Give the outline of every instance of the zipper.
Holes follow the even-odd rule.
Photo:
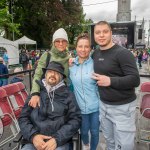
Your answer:
[[[83,80],[82,75],[83,64],[81,64],[81,84],[83,93],[85,105],[85,113],[86,111],[86,106],[85,93],[83,85],[83,81],[82,78]]]

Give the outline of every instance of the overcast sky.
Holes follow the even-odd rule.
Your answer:
[[[83,0],[83,5],[84,13],[86,13],[86,18],[90,18],[95,22],[97,22],[101,20],[112,21],[116,21],[117,10],[118,4],[117,0]],[[150,0],[131,0],[131,15],[132,21],[134,21],[136,15],[136,20],[142,20],[144,16],[145,22],[145,28],[147,33],[147,31],[149,26],[150,14]],[[89,4],[95,4],[97,5],[91,5]],[[104,3],[102,4],[98,4],[99,3]],[[89,5],[91,6],[85,6],[88,5]],[[107,2],[109,3],[106,3]]]

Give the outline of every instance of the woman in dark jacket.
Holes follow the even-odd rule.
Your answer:
[[[19,119],[19,125],[24,138],[25,139],[30,143],[33,143],[31,148],[30,149],[26,147],[26,149],[23,146],[23,150],[32,150],[48,147],[52,150],[54,149],[65,150],[69,149],[68,143],[69,141],[78,130],[80,128],[81,118],[80,111],[75,98],[74,94],[71,92],[69,90],[65,85],[63,80],[65,76],[63,72],[64,72],[64,70],[63,66],[59,63],[54,62],[50,62],[47,68],[45,68],[46,73],[45,75],[45,79],[42,79],[44,80],[36,82],[39,84],[40,88],[40,107],[34,108],[34,109],[28,105],[28,101],[29,101],[31,97],[28,98],[24,107],[23,107],[21,115]],[[40,137],[41,135],[40,140],[37,140],[39,135]],[[51,149],[51,143],[53,143],[54,147],[53,145]],[[36,141],[35,139],[36,136]]]

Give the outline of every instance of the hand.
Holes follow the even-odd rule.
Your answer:
[[[110,77],[107,76],[94,73],[93,72],[92,77],[93,79],[97,80],[97,84],[100,86],[105,86],[106,87],[111,85],[111,82]]]
[[[34,108],[38,107],[36,106],[40,107],[40,97],[37,95],[33,95],[35,96],[32,96],[28,104],[30,106]]]
[[[36,134],[33,138],[33,141],[32,141],[37,150],[44,150],[43,147],[45,143],[44,139],[45,140],[47,140],[48,138],[48,140],[52,138],[52,137],[42,135],[38,134],[37,136]]]
[[[69,62],[69,67],[73,66],[73,61],[74,63],[75,58],[69,58],[68,64]]]
[[[44,150],[55,150],[57,146],[57,144],[55,138],[51,138],[50,140],[45,143],[42,147]]]

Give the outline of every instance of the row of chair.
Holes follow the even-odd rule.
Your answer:
[[[8,127],[10,127],[12,134],[8,137],[2,140],[0,140],[0,147],[1,147],[15,138],[20,131],[20,130],[17,119],[19,118],[21,111],[21,110],[24,105],[24,103],[28,95],[28,94],[24,85],[22,82],[18,82],[16,83],[15,83],[7,85],[0,87],[0,118],[2,122],[3,126],[3,128]]]

